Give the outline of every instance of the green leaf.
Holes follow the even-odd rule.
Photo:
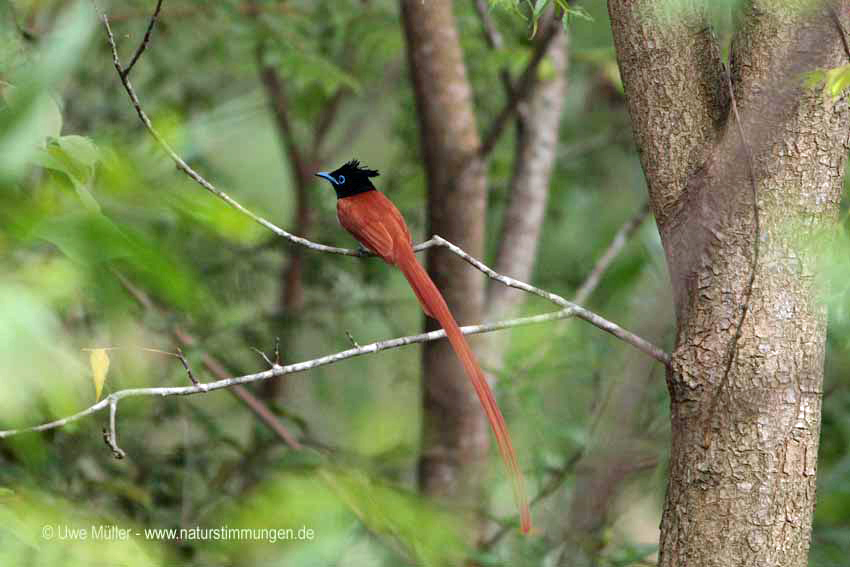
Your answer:
[[[539,18],[542,14],[548,3],[548,0],[536,0],[536,1],[533,7],[533,15],[535,19]]]
[[[307,82],[316,82],[322,86],[326,93],[331,93],[343,86],[347,87],[356,92],[360,91],[361,86],[358,80],[328,59],[316,54],[296,49],[289,49],[279,55],[279,64],[284,76],[298,77],[299,80]]]
[[[804,74],[803,79],[803,83],[806,88],[813,89],[824,88],[832,97],[837,98],[850,86],[850,64],[844,66],[828,69],[818,69]]]
[[[66,174],[85,207],[92,212],[100,212],[100,206],[88,187],[94,177],[95,171],[95,166],[101,158],[98,148],[90,139],[75,135],[69,135],[50,139],[45,149],[37,151],[33,158],[33,162],[41,167]]]
[[[827,71],[827,87],[832,97],[836,98],[841,95],[844,90],[850,85],[850,65],[848,65]]]
[[[100,159],[100,153],[96,145],[88,138],[76,135],[69,135],[57,138],[53,141],[62,151],[77,163],[86,167],[93,167]]]
[[[41,238],[55,245],[67,256],[75,262],[86,265],[93,265],[111,260],[130,256],[132,251],[128,237],[107,218],[103,215],[91,212],[84,212],[49,218],[35,227],[34,236]]]

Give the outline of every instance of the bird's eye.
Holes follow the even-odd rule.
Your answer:
[[[345,183],[345,176],[343,175],[339,175],[337,179],[337,183],[340,184],[340,185]]]

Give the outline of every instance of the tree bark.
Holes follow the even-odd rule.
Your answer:
[[[850,119],[846,97],[835,100],[820,91],[802,88],[802,72],[847,63],[838,30],[824,3],[809,8],[778,0],[751,1],[742,17],[732,46],[733,101],[730,97],[717,46],[700,2],[686,3],[679,13],[660,16],[653,11],[661,3],[648,0],[608,0],[614,40],[634,130],[671,277],[677,321],[676,345],[667,378],[671,398],[672,430],[671,464],[661,530],[660,565],[747,566],[806,566],[814,501],[826,326],[825,310],[817,299],[815,238],[836,220],[847,151]],[[846,27],[849,2],[835,3]],[[740,127],[732,101],[740,112]]]
[[[308,238],[313,224],[313,218],[310,210],[308,189],[312,178],[311,168],[314,155],[306,156],[296,140],[289,112],[289,103],[284,84],[275,68],[265,62],[263,54],[264,47],[262,43],[257,49],[256,58],[260,77],[278,136],[289,162],[295,191],[295,204],[294,233]],[[278,312],[288,316],[300,308],[303,302],[303,248],[285,243],[285,252],[288,256],[280,274],[280,293],[278,303]],[[287,381],[273,380],[263,384],[262,391],[264,399],[274,400],[285,390]],[[294,329],[289,326],[285,329],[281,344],[282,353],[285,361],[292,341]]]
[[[563,104],[567,88],[568,38],[561,24],[550,11],[542,27],[555,26],[555,37],[549,40],[545,55],[550,74],[542,79],[536,72],[527,100],[518,103],[513,171],[508,190],[508,202],[504,210],[497,253],[494,265],[496,271],[522,281],[531,281],[536,261],[538,245],[543,226],[552,172],[556,160]],[[487,289],[485,319],[492,321],[502,319],[514,312],[523,299],[524,293],[491,281]],[[509,337],[509,333],[494,333],[480,339],[481,364],[491,378],[497,377],[504,367],[506,349]],[[546,38],[542,35],[538,35],[535,48]],[[508,73],[506,84],[511,85]]]
[[[312,225],[312,216],[310,212],[308,197],[308,188],[313,175],[310,170],[312,158],[304,155],[295,138],[289,113],[287,96],[282,82],[276,69],[262,61],[262,55],[257,56],[261,79],[279,138],[284,147],[290,164],[295,191],[295,201],[296,205],[294,233],[306,237]],[[282,271],[281,278],[280,311],[285,313],[300,307],[303,298],[302,279],[302,271],[303,251],[301,247],[286,246],[289,259]]]
[[[402,0],[401,4],[409,67],[414,88],[422,151],[424,156],[428,187],[427,234],[440,234],[474,256],[480,257],[483,251],[486,203],[486,174],[479,155],[480,144],[465,67],[450,0]],[[419,465],[419,483],[425,493],[464,507],[475,508],[480,501],[480,474],[489,452],[490,432],[479,402],[448,342],[439,341],[426,344],[423,350],[424,426],[423,447]],[[441,248],[431,248],[427,256],[427,269],[460,324],[481,320],[485,284],[480,273],[467,267],[463,261]],[[436,329],[436,322],[428,320],[426,328]]]
[[[523,281],[529,281],[532,275],[548,197],[551,174],[557,153],[558,137],[564,98],[567,86],[566,74],[568,62],[567,37],[558,21],[551,24],[557,26],[556,36],[551,40],[545,56],[549,64],[549,76],[543,79],[535,78],[535,83],[527,100],[519,103],[517,115],[517,131],[513,172],[509,187],[508,203],[504,213],[498,250],[494,266],[495,271]],[[501,318],[513,310],[523,297],[523,292],[497,284],[489,286],[487,300],[487,317],[493,319]]]

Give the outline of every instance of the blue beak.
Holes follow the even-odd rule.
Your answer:
[[[318,172],[314,174],[316,175],[315,176],[321,177],[329,181],[333,184],[335,185],[337,184],[336,180],[330,173],[326,172]]]

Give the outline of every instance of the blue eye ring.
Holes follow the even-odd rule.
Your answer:
[[[339,175],[337,179],[337,184],[341,185],[345,183],[345,176],[343,175]]]

